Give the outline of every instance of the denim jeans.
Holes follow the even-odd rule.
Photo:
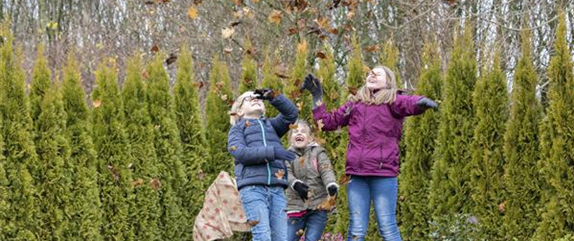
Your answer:
[[[308,210],[304,216],[296,218],[293,217],[288,219],[288,236],[287,241],[295,241],[300,240],[300,236],[296,235],[298,230],[304,230],[305,241],[316,241],[321,239],[323,231],[326,225],[327,219],[327,212],[318,210]]]
[[[379,232],[385,241],[400,241],[401,239],[396,221],[397,185],[397,177],[392,177],[352,176],[347,188],[347,194],[350,217],[349,229],[347,237],[347,241],[359,241],[364,240],[369,223],[370,207],[372,201],[373,203]]]
[[[246,215],[247,221],[258,221],[258,223],[251,227],[253,241],[284,241],[287,237],[287,216],[285,210],[287,202],[284,193],[284,188],[277,186],[273,186],[253,185],[251,186],[245,186],[239,190],[242,202]]]

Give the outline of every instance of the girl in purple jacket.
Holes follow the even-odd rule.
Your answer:
[[[351,177],[347,190],[347,195],[350,220],[347,240],[357,241],[364,240],[368,225],[371,201],[373,203],[379,231],[385,241],[396,241],[401,239],[396,221],[397,181],[399,166],[399,141],[401,137],[403,119],[408,116],[421,114],[428,108],[437,108],[437,103],[423,96],[403,95],[398,92],[394,74],[388,67],[380,66],[372,69],[367,76],[365,85],[342,106],[338,109],[328,113],[322,101],[322,89],[320,81],[310,74],[305,79],[302,89],[307,89],[313,95],[313,117],[316,122],[321,123],[323,131],[332,131],[348,125],[349,133],[349,143],[347,148],[345,173]]]

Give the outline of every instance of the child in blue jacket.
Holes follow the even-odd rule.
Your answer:
[[[234,103],[230,112],[230,121],[232,126],[228,135],[228,150],[235,159],[235,175],[243,207],[250,225],[254,241],[284,241],[287,237],[287,217],[285,212],[286,204],[284,189],[288,187],[286,161],[292,161],[295,157],[295,153],[285,150],[279,139],[289,131],[289,125],[295,122],[298,116],[298,109],[289,99],[269,89],[259,89],[254,91],[248,91],[239,96]],[[275,118],[266,118],[264,114],[266,109],[262,100],[266,100],[280,112]]]

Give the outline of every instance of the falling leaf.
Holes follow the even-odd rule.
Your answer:
[[[231,146],[230,149],[232,151],[234,151],[238,148],[235,146]]]
[[[200,5],[202,2],[202,0],[194,0],[194,4],[196,5]]]
[[[297,102],[296,106],[297,104],[297,108],[300,112],[303,108],[303,103],[301,102]]]
[[[289,76],[282,73],[276,72],[274,73],[277,77],[286,79],[290,78]]]
[[[332,34],[337,35],[339,33],[338,29],[334,28],[330,28],[329,30],[328,28],[328,32],[330,32]]]
[[[223,87],[224,83],[221,81],[219,82],[217,82],[216,85],[217,89],[221,89]]]
[[[324,138],[318,137],[316,137],[314,138],[316,143],[322,146],[326,144],[327,142]]]
[[[299,237],[304,235],[304,230],[302,229],[300,229],[296,231],[296,235],[299,236]]]
[[[145,80],[146,79],[149,77],[149,73],[145,70],[143,70],[142,72],[142,76]]]
[[[246,7],[244,7],[243,10],[245,16],[250,19],[254,19],[255,17],[255,15],[252,10]]]
[[[306,158],[303,157],[299,158],[299,166],[304,166],[305,159]]]
[[[139,178],[138,179],[132,182],[132,185],[135,187],[137,187],[143,184],[143,179]]]
[[[288,31],[289,31],[289,35],[293,35],[297,33],[299,31],[295,28],[289,28]]]
[[[338,98],[338,92],[334,90],[330,92],[329,97],[333,100]]]
[[[198,13],[197,9],[193,6],[189,7],[189,8],[187,13],[189,18],[194,19],[194,20],[197,19],[198,15]]]
[[[230,38],[235,32],[234,28],[225,28],[223,29],[222,30],[222,37],[225,39]]]
[[[148,0],[143,3],[146,5],[150,5],[154,4],[154,1],[152,0]]]
[[[371,71],[371,68],[365,65],[364,67],[363,65],[363,72],[365,73],[369,73],[367,72]]]
[[[326,211],[330,211],[333,210],[336,205],[336,200],[335,196],[328,196],[328,198],[319,205],[318,209]]]
[[[231,23],[230,26],[233,27],[234,27],[242,23],[241,21],[235,21]]]
[[[162,126],[160,125],[155,125],[154,128],[155,129],[157,130],[158,129]]]
[[[457,0],[442,0],[450,6],[455,6],[457,4],[456,1]]]
[[[157,45],[153,45],[151,49],[151,52],[155,52],[153,53],[159,52],[159,47]]]
[[[352,95],[356,95],[357,94],[357,90],[359,90],[355,87],[349,87],[348,90]]]
[[[166,65],[169,65],[173,63],[177,60],[178,56],[174,53],[171,53],[167,59],[165,61]]]
[[[319,18],[314,20],[317,24],[319,26],[322,28],[327,29],[330,27],[328,21],[328,19],[326,18],[321,17]]]
[[[353,18],[355,14],[354,11],[349,11],[347,14],[347,19],[352,19]]]
[[[251,125],[249,121],[247,120],[246,119],[245,126],[245,127],[249,127]]]
[[[299,53],[306,53],[307,51],[307,42],[305,41],[303,41],[298,44],[297,43],[296,51]]]
[[[231,53],[233,49],[231,47],[228,47],[224,48],[224,52],[227,54],[230,54]]]
[[[255,220],[252,220],[248,221],[248,224],[252,227],[256,226],[259,222],[260,221]]]
[[[294,130],[292,129],[297,129],[298,127],[298,125],[296,124],[290,124],[289,127],[289,129]]]
[[[50,21],[52,22],[47,23],[46,27],[49,29],[54,30],[56,30],[58,27],[58,23],[54,21]]]
[[[351,180],[350,176],[348,175],[342,175],[339,180],[339,184],[341,185],[345,185],[349,183]]]
[[[234,11],[233,13],[233,17],[237,19],[241,18],[242,16],[243,18],[244,12],[240,11]]]
[[[271,14],[268,17],[268,21],[272,23],[280,24],[282,17],[282,12],[278,10],[273,10]]]
[[[299,30],[301,30],[305,28],[306,26],[306,19],[302,18],[303,19],[299,19],[297,22],[297,26]]]
[[[316,54],[317,57],[321,59],[326,59],[326,54],[321,51],[318,51]]]
[[[201,82],[196,82],[195,81],[194,86],[198,88],[202,88],[204,85],[204,83],[200,81]]]
[[[151,179],[150,182],[150,184],[155,191],[156,189],[156,191],[160,189],[161,187],[161,182],[157,179],[153,178],[155,179]]]
[[[251,0],[251,2],[255,4],[259,3],[259,0]]]
[[[94,100],[93,103],[93,107],[95,108],[99,108],[97,107],[101,106],[101,101],[99,100]]]
[[[233,2],[236,6],[240,6],[243,5],[244,1],[245,0],[233,0]]]
[[[275,176],[279,179],[283,179],[283,178],[285,174],[284,170],[280,169],[282,170],[278,170],[275,174]]]
[[[228,99],[228,95],[226,93],[224,96],[223,94],[220,98],[224,101],[226,101]]]
[[[375,44],[376,45],[372,45],[365,48],[365,51],[368,52],[377,52],[379,50],[379,46]]]

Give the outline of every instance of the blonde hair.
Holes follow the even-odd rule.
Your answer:
[[[348,100],[355,102],[362,102],[369,105],[392,104],[396,100],[397,88],[394,71],[385,66],[377,66],[372,69],[376,69],[378,68],[384,70],[385,74],[385,82],[382,89],[379,90],[374,94],[367,88],[366,83],[358,90],[356,95],[350,95]]]
[[[231,126],[234,126],[236,122],[238,122],[242,117],[239,113],[240,111],[245,98],[249,96],[253,96],[255,92],[251,91],[246,91],[238,97],[237,98],[234,102],[231,108],[231,109],[228,113],[230,116],[230,122]]]
[[[313,138],[313,133],[312,126],[306,121],[302,119],[297,119],[294,124],[295,126],[296,124],[297,128],[300,126],[306,126],[309,131],[309,137]],[[288,133],[288,138],[289,142],[291,142],[291,138],[293,134],[293,129],[290,129]],[[290,144],[291,146],[291,143]]]

